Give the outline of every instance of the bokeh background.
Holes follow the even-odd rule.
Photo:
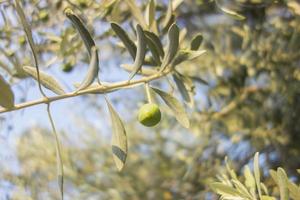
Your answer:
[[[200,48],[207,50],[206,54],[195,60],[183,63],[176,69],[194,81],[195,102],[193,107],[186,106],[192,125],[188,130],[180,126],[167,108],[162,104],[163,117],[161,123],[154,128],[146,128],[139,124],[136,118],[139,107],[147,101],[143,87],[121,90],[108,95],[126,125],[129,144],[129,153],[125,168],[119,173],[114,165],[110,149],[111,127],[109,115],[102,95],[91,95],[59,101],[52,104],[52,111],[62,145],[63,160],[65,165],[65,191],[66,199],[112,199],[116,200],[161,199],[219,199],[208,186],[224,168],[224,157],[228,157],[238,173],[242,171],[244,165],[252,163],[252,158],[255,152],[260,151],[260,161],[267,184],[269,179],[267,169],[282,166],[294,181],[300,178],[296,171],[300,165],[300,27],[300,4],[295,0],[241,0],[229,1],[189,0],[183,1],[173,0],[174,12],[185,39],[182,40],[181,47],[188,47],[191,40],[198,32],[203,34],[203,42]],[[38,51],[41,68],[59,79],[70,92],[74,88],[72,84],[81,81],[88,65],[88,56],[83,44],[72,25],[63,12],[66,7],[70,7],[83,18],[93,34],[100,52],[100,79],[107,82],[114,82],[128,79],[128,73],[119,65],[132,62],[129,54],[120,47],[119,41],[112,33],[109,22],[114,21],[122,25],[133,39],[135,38],[132,26],[136,22],[126,1],[114,0],[22,0],[25,12],[31,24]],[[0,115],[0,199],[58,199],[59,195],[56,177],[55,141],[51,131],[45,104]],[[12,84],[17,103],[33,100],[40,97],[36,82],[25,76],[20,66],[33,65],[31,53],[15,11],[10,1],[0,1],[0,73]],[[171,93],[183,101],[171,77],[151,83]],[[157,1],[157,18],[166,14],[168,1]],[[224,12],[224,8],[247,17],[242,21],[237,16]],[[145,8],[147,1],[135,1],[141,10]],[[54,95],[48,90],[47,95]]]

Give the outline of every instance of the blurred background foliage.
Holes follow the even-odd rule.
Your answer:
[[[195,83],[195,106],[189,109],[191,126],[188,130],[180,127],[173,118],[164,115],[162,123],[154,129],[146,129],[137,124],[136,118],[132,116],[132,110],[145,99],[141,90],[134,90],[135,96],[126,97],[126,104],[120,95],[115,97],[116,102],[127,105],[122,110],[129,136],[129,155],[125,170],[119,173],[115,169],[111,156],[109,139],[93,124],[83,117],[73,116],[79,133],[73,134],[67,130],[60,130],[66,174],[66,199],[191,199],[219,199],[210,189],[209,185],[224,168],[224,157],[228,156],[238,174],[242,172],[243,166],[249,163],[255,152],[260,151],[262,168],[266,176],[265,183],[268,187],[273,187],[266,170],[272,168],[283,167],[294,181],[299,179],[296,169],[300,167],[300,52],[300,4],[295,0],[239,0],[231,1],[189,0],[183,1],[173,0],[173,6],[178,24],[187,38],[180,44],[187,48],[193,36],[199,32],[203,35],[202,49],[206,49],[207,53],[198,59],[180,64],[176,69],[190,78]],[[133,37],[132,24],[136,22],[135,14],[125,1],[115,0],[26,0],[23,4],[32,26],[43,66],[61,77],[76,76],[81,72],[77,69],[87,65],[88,59],[81,41],[62,11],[67,7],[72,7],[84,20],[93,33],[100,52],[103,72],[110,71],[105,67],[125,62],[129,57],[128,53],[122,51],[107,22],[115,21],[127,28],[129,34]],[[15,151],[19,168],[16,172],[6,167],[0,170],[1,183],[7,186],[7,199],[58,199],[59,195],[56,183],[56,167],[54,140],[46,127],[34,126],[24,131],[15,142]],[[12,84],[18,86],[26,77],[20,66],[31,64],[31,58],[23,31],[15,16],[14,8],[6,1],[0,1],[1,23],[0,67],[1,73],[6,74]],[[90,107],[102,117],[98,122],[106,124],[106,112],[101,109],[101,103],[92,97],[80,99],[88,102]],[[168,1],[157,1],[157,17],[162,16],[166,13]],[[171,79],[160,84],[177,95],[176,86]],[[137,1],[141,11],[145,9],[147,1]],[[25,95],[18,98],[19,103],[27,99]],[[122,60],[114,60],[121,56]],[[167,109],[162,108],[166,114]]]

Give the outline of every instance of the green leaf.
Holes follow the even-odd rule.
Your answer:
[[[4,107],[5,108],[9,109],[14,107],[14,96],[13,91],[12,91],[10,86],[4,79],[0,74],[0,89],[1,93],[0,98],[0,106]]]
[[[172,67],[173,67],[182,63],[183,62],[192,60],[197,58],[202,55],[207,51],[205,50],[196,51],[184,50],[179,50],[179,51],[172,63]]]
[[[135,59],[133,66],[134,66],[134,69],[129,78],[129,80],[131,80],[141,68],[143,64],[145,58],[146,52],[146,39],[142,27],[138,24],[136,28],[137,32],[137,51]]]
[[[182,97],[187,104],[191,107],[193,107],[194,103],[194,91],[193,91],[195,86],[194,85],[192,81],[188,78],[184,76],[177,72],[176,71],[173,75],[173,78],[176,85]]]
[[[158,52],[161,58],[165,57],[164,56],[164,51],[163,46],[159,38],[155,33],[148,31],[144,31],[145,35],[152,40],[152,41],[155,45]]]
[[[90,56],[90,63],[88,71],[84,80],[78,90],[81,90],[87,87],[98,77],[99,67],[99,59],[98,54],[95,43],[90,33],[84,24],[78,16],[69,8],[68,7],[65,11],[66,16],[71,20],[72,24],[73,24],[80,35],[87,49]]]
[[[92,84],[96,77],[97,79],[98,75],[99,67],[98,57],[98,53],[96,49],[96,47],[92,47],[92,53],[89,66],[88,71],[84,79],[81,84],[77,89],[76,91],[78,91],[86,88]]]
[[[189,128],[190,124],[189,119],[186,112],[184,108],[181,104],[176,98],[169,94],[159,89],[151,87],[153,88],[150,89],[153,89],[155,93],[157,93],[163,100],[172,111],[176,118],[179,123],[186,128]]]
[[[111,27],[116,34],[121,40],[129,52],[132,58],[135,59],[136,55],[137,48],[135,44],[129,37],[125,31],[124,29],[117,24],[115,23],[111,23]]]
[[[158,51],[156,44],[151,40],[153,39],[149,38],[146,34],[145,40],[146,39],[147,46],[148,46],[151,52],[153,58],[156,64],[159,66],[161,65],[160,55],[159,54],[159,49]]]
[[[154,0],[149,0],[146,10],[146,18],[148,25],[148,26],[150,30],[155,20],[156,8],[156,1]]]
[[[254,175],[257,188],[259,195],[260,198],[262,194],[261,192],[260,181],[260,176],[259,161],[259,153],[257,152],[254,157]]]
[[[238,20],[245,20],[246,18],[246,17],[238,13],[223,6],[219,3],[219,0],[215,0],[217,7],[219,8],[225,13],[229,15]]]
[[[145,29],[147,28],[147,24],[144,18],[140,8],[137,5],[136,1],[134,0],[125,0],[125,1],[129,7],[131,11],[132,14],[140,25]]]
[[[169,25],[172,20],[173,11],[173,7],[172,0],[169,0],[168,5],[167,12],[166,10],[166,15],[163,22],[162,21],[162,26],[165,28]]]
[[[288,180],[288,187],[290,195],[291,198],[295,200],[300,199],[300,188],[294,183]]]
[[[114,109],[109,101],[105,98],[110,114],[113,132],[112,137],[112,147],[113,157],[118,170],[121,171],[124,167],[126,161],[127,153],[127,140],[126,131],[123,124],[122,120]]]
[[[245,184],[248,188],[253,190],[254,191],[255,191],[256,183],[255,184],[255,179],[248,165],[246,165],[244,170]]]
[[[95,46],[96,46],[94,41],[90,33],[80,18],[69,8],[68,8],[64,11],[66,15],[70,20],[80,35],[87,49],[90,56],[92,55],[92,47]]]
[[[241,193],[237,190],[234,188],[224,184],[222,183],[216,182],[211,184],[210,185],[210,186],[212,189],[213,190],[218,194],[228,198],[229,197],[240,197],[241,195]]]
[[[268,196],[263,195],[261,198],[261,200],[276,200],[276,198]]]
[[[203,38],[202,34],[199,34],[195,36],[192,40],[190,46],[190,50],[197,51],[199,48],[203,40]]]
[[[44,72],[40,71],[40,81],[41,85],[42,85],[55,93],[59,95],[63,95],[65,93],[63,88],[60,84],[56,79],[49,75]],[[25,72],[35,79],[36,81],[37,79],[37,71],[35,67],[28,66],[24,66],[23,68]]]
[[[288,180],[287,176],[285,172],[282,168],[278,168],[277,171],[277,177],[278,183],[280,194],[280,199],[283,200],[289,200],[289,193],[288,186],[287,182]]]
[[[179,46],[179,29],[177,25],[173,23],[169,29],[168,34],[168,40],[167,49],[166,53],[162,62],[161,69],[160,71],[164,71],[167,66],[171,63],[175,56],[178,50]]]
[[[34,42],[33,40],[32,33],[31,29],[26,19],[26,17],[21,6],[20,5],[19,0],[15,0],[15,4],[16,10],[20,19],[25,32],[27,38],[30,46],[35,57],[37,55]]]

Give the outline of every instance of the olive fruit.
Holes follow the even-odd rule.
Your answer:
[[[138,118],[139,122],[145,126],[150,127],[157,125],[160,122],[161,118],[161,113],[159,108],[157,104],[152,103],[148,103],[144,105],[139,109]]]
[[[67,63],[63,65],[62,70],[63,71],[67,73],[72,71],[73,69],[73,65],[69,62],[67,62]]]

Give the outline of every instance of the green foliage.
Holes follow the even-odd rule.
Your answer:
[[[228,163],[226,159],[227,168],[226,172],[219,174],[218,177],[219,181],[211,183],[210,186],[212,190],[221,196],[221,199],[228,200],[238,199],[249,200],[274,200],[278,199],[278,197],[282,200],[286,200],[290,199],[297,200],[300,198],[300,186],[291,181],[288,177],[284,169],[280,168],[277,168],[277,171],[271,169],[269,172],[273,180],[274,186],[268,188],[266,183],[262,182],[260,176],[260,168],[258,162],[259,161],[258,152],[254,158],[254,163],[253,167],[254,171],[252,173],[248,165],[244,167],[244,176],[238,177],[236,173],[232,167]]]

